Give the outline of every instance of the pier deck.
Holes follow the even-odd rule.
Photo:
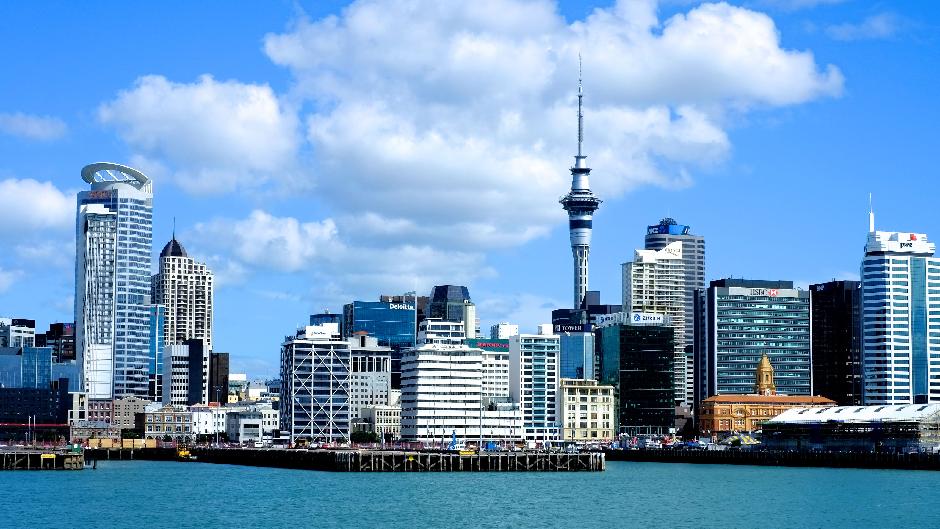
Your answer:
[[[538,471],[551,472],[602,471],[606,468],[604,454],[599,452],[571,454],[561,453],[509,452],[485,452],[481,454],[462,454],[454,452],[392,451],[360,450],[287,450],[223,449],[199,448],[192,451],[200,462],[344,472],[526,472]]]
[[[84,468],[84,458],[82,453],[34,450],[17,450],[7,451],[0,451],[0,470],[80,470]]]

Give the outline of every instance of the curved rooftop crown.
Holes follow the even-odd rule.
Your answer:
[[[180,243],[176,240],[174,236],[164,247],[160,254],[160,258],[169,257],[188,257],[187,253]]]
[[[104,184],[124,182],[134,186],[139,189],[143,189],[151,183],[150,179],[138,170],[127,166],[111,162],[95,162],[82,168],[81,175],[84,181],[90,184]]]

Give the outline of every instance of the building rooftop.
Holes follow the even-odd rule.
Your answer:
[[[918,421],[931,416],[940,412],[940,404],[913,404],[909,405],[848,406],[839,406],[816,408],[795,408],[789,410],[767,421],[773,423],[813,423],[836,422],[899,422]]]
[[[732,404],[794,404],[817,405],[832,405],[837,404],[833,400],[820,396],[780,395],[767,395],[746,394],[742,395],[718,395],[706,398],[703,402],[710,402]]]
[[[169,257],[188,257],[187,253],[180,243],[175,239],[175,235],[164,247],[160,254],[160,258]]]

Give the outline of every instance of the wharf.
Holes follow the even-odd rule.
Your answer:
[[[456,452],[428,451],[286,449],[214,448],[192,447],[190,453],[194,462],[341,472],[565,472],[605,470],[605,458],[602,452],[583,453],[495,452],[464,454]],[[152,448],[148,449],[86,449],[86,457],[89,461],[102,460],[178,460],[174,449]]]
[[[911,453],[905,454],[870,452],[821,452],[799,451],[743,450],[638,449],[640,450],[605,450],[607,460],[615,461],[677,463],[807,467],[926,470],[940,470],[940,453]]]
[[[605,467],[605,458],[602,452],[582,453],[491,452],[468,454],[447,452],[358,450],[248,449],[230,449],[196,448],[191,451],[199,462],[343,472],[550,472],[603,471]]]
[[[0,470],[80,470],[84,468],[84,458],[82,453],[56,451],[28,450],[0,451]]]

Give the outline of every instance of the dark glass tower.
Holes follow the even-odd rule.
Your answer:
[[[812,342],[813,348],[812,368],[814,393],[834,400],[840,405],[857,405],[862,403],[861,386],[861,344],[860,337],[861,293],[859,281],[833,281],[826,283],[811,285]]]
[[[615,386],[618,396],[618,427],[620,433],[639,434],[645,433],[660,434],[668,433],[675,425],[674,331],[672,327],[655,325],[632,325],[616,324],[598,329],[601,353],[600,366],[600,382]]]

